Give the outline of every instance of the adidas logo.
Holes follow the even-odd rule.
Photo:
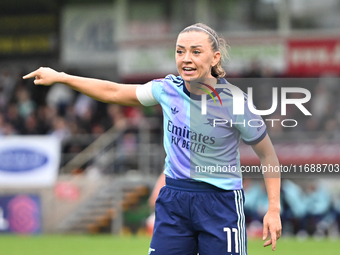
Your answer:
[[[176,114],[180,111],[176,109],[176,106],[175,108],[171,108],[172,114]]]

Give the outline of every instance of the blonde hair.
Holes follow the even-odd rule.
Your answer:
[[[226,74],[225,70],[222,67],[222,62],[225,58],[229,59],[229,55],[227,49],[227,47],[229,47],[226,42],[223,38],[219,37],[215,30],[214,30],[208,26],[202,23],[197,23],[188,27],[187,27],[180,32],[180,34],[182,33],[194,31],[201,32],[205,32],[209,37],[212,47],[213,52],[219,51],[221,54],[221,58],[218,63],[214,66],[212,67],[211,71],[211,75],[217,78],[221,78],[225,76]]]

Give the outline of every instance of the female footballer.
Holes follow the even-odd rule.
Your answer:
[[[243,206],[244,202],[238,147],[241,137],[245,143],[250,144],[260,159],[262,165],[275,167],[279,165],[274,149],[264,126],[259,128],[246,125],[250,119],[262,119],[250,112],[247,105],[247,95],[242,99],[244,103],[244,115],[233,115],[233,96],[224,77],[225,73],[221,65],[221,59],[226,48],[224,40],[212,29],[204,24],[199,23],[186,28],[179,33],[176,44],[176,62],[179,76],[169,75],[163,79],[153,80],[144,85],[124,85],[108,81],[74,76],[43,67],[23,77],[24,79],[33,78],[36,85],[51,85],[58,82],[63,83],[80,92],[102,102],[132,106],[148,106],[158,104],[162,106],[164,118],[164,147],[167,155],[165,165],[166,184],[161,190],[156,202],[156,216],[153,235],[149,251],[149,255],[186,255],[247,254],[247,244]],[[269,237],[264,246],[272,245],[272,250],[275,250],[277,240],[281,234],[280,207],[280,175],[274,176],[264,175],[269,203],[269,208],[263,220],[263,241]],[[205,115],[201,114],[202,99],[208,94],[212,96],[205,101],[208,109]],[[231,120],[223,125],[216,125],[212,120],[220,118]],[[214,87],[223,84],[223,89],[214,89]],[[196,86],[201,83],[202,87]]]

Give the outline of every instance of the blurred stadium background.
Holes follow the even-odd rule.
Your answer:
[[[50,87],[35,86],[31,80],[21,80],[22,75],[44,65],[72,74],[129,83],[141,84],[170,73],[177,74],[174,58],[174,47],[177,35],[183,28],[197,22],[203,22],[211,26],[228,40],[230,59],[224,63],[228,78],[257,78],[261,81],[273,81],[294,78],[294,85],[299,88],[301,79],[309,84],[305,86],[313,96],[306,106],[314,116],[306,117],[295,107],[291,107],[284,118],[277,113],[267,117],[273,119],[294,119],[298,121],[298,127],[289,128],[278,125],[267,127],[282,165],[329,164],[334,170],[332,175],[319,174],[298,176],[290,175],[283,179],[282,192],[282,210],[283,236],[297,238],[281,241],[296,250],[295,240],[310,238],[314,240],[338,240],[340,225],[340,187],[335,170],[340,161],[340,79],[340,0],[171,0],[158,1],[154,0],[1,0],[0,5],[0,234],[0,254],[21,254],[15,252],[14,243],[20,240],[16,235],[33,235],[68,234],[97,234],[106,233],[145,236],[147,218],[152,211],[148,204],[148,198],[157,178],[162,171],[165,155],[162,145],[162,115],[160,107],[134,108],[103,104],[78,93],[61,84]],[[256,238],[261,236],[261,220],[266,210],[267,202],[262,180],[258,178],[245,178],[245,183],[248,236]],[[260,109],[269,109],[271,92],[265,82],[260,83],[253,99]],[[249,147],[241,145],[241,164],[250,166],[260,164]],[[323,245],[318,246],[308,245],[314,252],[321,251],[325,254],[333,254],[337,243]],[[108,251],[96,254],[126,254],[137,240],[133,239],[122,251]],[[140,237],[144,242],[140,254],[145,254],[149,238]],[[86,246],[87,238],[76,241]],[[1,253],[6,242],[8,251]],[[77,254],[87,254],[85,250]]]

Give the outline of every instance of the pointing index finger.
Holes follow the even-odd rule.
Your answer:
[[[276,232],[272,232],[274,233],[271,235],[272,246],[272,250],[275,251],[276,245],[276,238],[277,240],[276,236]]]
[[[36,71],[34,71],[30,73],[24,76],[23,75],[23,79],[25,79],[34,78],[36,75]]]

